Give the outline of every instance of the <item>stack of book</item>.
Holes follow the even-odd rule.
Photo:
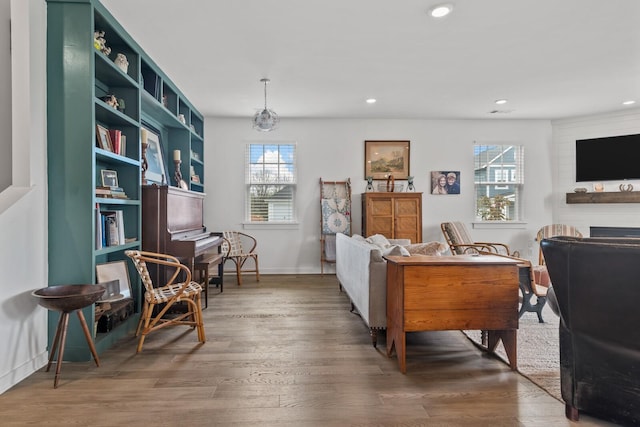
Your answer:
[[[113,187],[97,186],[96,189],[96,197],[103,198],[129,199],[122,187]]]
[[[103,247],[116,246],[125,244],[127,241],[124,234],[124,219],[122,210],[110,211],[101,211],[97,205],[96,212],[96,249],[102,249]]]
[[[113,151],[115,154],[124,155],[126,154],[126,136],[122,134],[121,130],[112,129],[109,130],[109,134]]]

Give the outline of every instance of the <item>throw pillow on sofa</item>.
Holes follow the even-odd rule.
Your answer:
[[[365,239],[368,243],[375,245],[381,248],[382,249],[388,248],[392,245],[391,244],[387,238],[383,235],[379,234],[375,234],[375,235],[370,236]]]
[[[444,244],[440,242],[436,241],[420,243],[406,245],[404,247],[409,253],[411,255],[421,255],[438,256],[442,254],[448,250],[448,247]]]
[[[387,256],[409,256],[411,255],[408,250],[404,247],[399,245],[393,245],[383,250],[382,255],[386,257]]]

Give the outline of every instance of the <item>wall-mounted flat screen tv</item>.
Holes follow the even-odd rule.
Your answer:
[[[640,179],[640,134],[628,135],[576,140],[576,182],[621,180]]]

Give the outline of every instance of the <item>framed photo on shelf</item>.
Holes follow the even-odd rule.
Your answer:
[[[144,154],[143,164],[146,163],[147,168],[143,175],[148,183],[153,184],[153,183],[161,185],[167,183],[167,175],[164,163],[162,148],[159,135],[148,128],[142,127],[141,130],[141,141],[146,142],[146,150],[143,150]]]
[[[409,163],[410,165],[410,141],[406,140],[400,141],[381,141],[365,140],[365,179],[370,176],[377,180],[382,180],[387,179],[391,174],[395,179],[406,180],[410,174]]]
[[[109,133],[108,129],[107,129],[100,125],[96,125],[97,144],[99,148],[113,152],[113,147]]]
[[[102,171],[101,169],[102,185],[104,187],[118,187],[118,180],[117,173],[115,170],[111,170],[103,169]]]
[[[96,265],[96,280],[98,284],[104,284],[116,280],[119,282],[119,294],[115,297],[120,299],[132,297],[132,291],[126,261],[120,261],[110,262]]]

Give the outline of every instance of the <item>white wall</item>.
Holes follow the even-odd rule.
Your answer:
[[[6,155],[0,156],[0,192],[7,188],[11,183],[11,75],[10,38],[10,28],[9,24],[10,16],[10,0],[0,0],[0,110],[6,113],[0,115],[0,150]]]
[[[37,306],[30,294],[32,290],[47,286],[46,191],[46,137],[45,54],[46,6],[44,0],[11,0],[11,14],[13,26],[12,44],[14,51],[12,92],[3,87],[2,93],[13,93],[13,115],[7,103],[0,103],[0,116],[13,116],[12,136],[13,156],[12,186],[0,193],[0,299],[0,341],[2,345],[0,352],[0,394],[47,363],[47,311]],[[0,32],[4,33],[9,23],[3,19],[0,23]]]
[[[471,225],[474,218],[473,181],[473,141],[512,142],[526,146],[525,187],[525,224],[520,228],[472,229],[474,239],[506,242],[514,249],[520,250],[523,256],[537,260],[537,249],[533,241],[536,230],[552,220],[551,191],[551,127],[548,121],[489,120],[409,120],[283,119],[277,131],[263,134],[253,130],[249,119],[231,119],[207,118],[205,132],[206,187],[207,191],[205,221],[209,230],[242,229],[244,214],[244,145],[250,141],[296,141],[298,145],[298,213],[300,225],[298,229],[247,230],[257,238],[262,273],[320,273],[319,220],[319,179],[336,180],[351,178],[353,195],[352,221],[354,233],[361,232],[361,194],[367,185],[364,176],[364,140],[410,140],[410,169],[417,191],[423,192],[423,241],[443,240],[439,225],[442,221],[459,220]],[[435,196],[430,194],[430,174],[431,170],[461,170],[461,192],[459,196]]]
[[[554,208],[553,216],[556,222],[574,225],[585,235],[589,236],[589,226],[598,226],[640,227],[640,210],[636,204],[566,204],[566,193],[571,192],[577,187],[585,187],[592,191],[592,183],[575,182],[575,140],[582,139],[640,133],[640,109],[635,108],[615,113],[560,120],[552,122],[553,134],[553,144],[555,156],[552,201]],[[605,182],[605,191],[619,191],[619,186],[623,181]],[[633,184],[635,192],[640,190],[640,181],[624,181]]]

